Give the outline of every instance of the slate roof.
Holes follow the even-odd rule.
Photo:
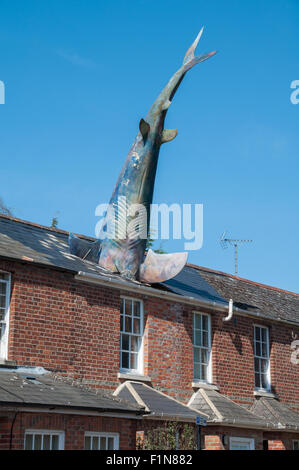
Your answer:
[[[114,395],[136,404],[145,405],[146,409],[149,413],[146,418],[179,419],[182,421],[195,421],[197,416],[208,418],[205,414],[200,411],[197,411],[181,403],[169,396],[143,383],[131,381],[125,381],[114,393]]]
[[[232,275],[197,266],[194,266],[199,275],[223,297],[228,300],[232,298],[234,303],[234,307],[253,313],[262,315],[270,319],[280,319],[290,321],[295,323],[299,323],[299,294],[255,282]]]
[[[99,390],[93,390],[69,383],[66,379],[54,375],[50,373],[41,374],[30,371],[28,372],[22,368],[8,371],[4,368],[0,368],[0,404],[4,405],[40,407],[70,408],[84,410],[91,410],[101,412],[128,413],[134,415],[144,413],[144,410],[138,404],[130,403]]]
[[[135,285],[129,281],[124,280],[118,275],[109,273],[104,269],[87,260],[83,260],[69,253],[68,240],[69,233],[61,230],[40,226],[35,224],[10,217],[0,215],[0,256],[20,260],[29,261],[70,271],[76,273],[81,271],[90,274],[109,276],[109,278],[116,279],[124,284]],[[156,288],[170,291],[179,295],[191,297],[205,301],[211,301],[220,303],[225,305],[228,302],[218,294],[213,287],[206,282],[194,268],[185,267],[181,273],[173,279],[162,284],[155,285]],[[95,240],[81,235],[79,236],[90,242]]]
[[[106,272],[95,264],[77,257],[69,253],[68,238],[68,232],[43,226],[2,215],[0,217],[0,256],[17,260],[23,260],[54,267],[73,272],[83,271],[94,274],[101,274]],[[87,240],[94,241],[91,238],[83,237]]]
[[[284,404],[273,398],[262,397],[255,401],[250,410],[257,415],[264,418],[275,426],[281,429],[291,430],[295,430],[299,431],[299,414],[289,408]]]
[[[272,423],[262,417],[260,417],[216,391],[214,390],[199,389],[192,397],[189,403],[190,406],[203,412],[209,416],[208,423],[215,423],[255,428],[266,428],[273,427]]]
[[[242,310],[271,319],[280,319],[299,324],[299,294],[257,283],[228,274],[193,265],[187,264],[183,270],[173,279],[152,286],[159,290],[168,291],[178,295],[210,303],[212,302],[220,306],[227,306],[230,298],[234,300],[234,306]],[[123,284],[132,287],[135,283],[122,279],[119,275],[109,273],[95,264],[87,260],[83,260],[69,253],[68,240],[68,232],[54,228],[46,227],[0,214],[0,257],[17,260],[29,261],[43,265],[60,269],[75,273],[81,272],[93,275],[107,276]],[[84,239],[93,242],[94,238],[79,236]]]
[[[198,270],[193,267],[186,265],[183,269],[178,275],[171,279],[162,283],[161,283],[163,287],[172,292],[176,294],[185,296],[187,295],[196,299],[219,303],[227,306],[228,302],[225,298],[216,291],[213,286],[206,281],[201,275]]]

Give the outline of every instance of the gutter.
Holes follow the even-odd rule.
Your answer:
[[[36,410],[40,409],[48,412],[63,413],[64,410],[66,410],[72,414],[76,414],[76,411],[80,412],[84,411],[87,415],[90,412],[94,413],[95,412],[99,415],[107,415],[108,412],[111,415],[131,415],[143,416],[146,411],[142,408],[134,410],[119,409],[111,408],[84,407],[68,405],[46,404],[23,402],[22,403],[18,402],[0,401],[0,406],[11,409],[12,408],[17,409],[28,412],[32,410]]]
[[[200,300],[193,297],[182,296],[177,294],[152,288],[137,282],[131,285],[126,283],[123,281],[107,276],[79,271],[74,277],[75,280],[98,285],[108,286],[112,288],[125,290],[131,292],[165,299],[170,301],[211,309],[215,311],[227,313],[229,308],[229,301],[227,305],[209,300]],[[234,313],[241,316],[259,318],[268,321],[286,324],[299,328],[299,323],[294,321],[278,318],[272,318],[261,313],[243,309],[233,306],[231,311],[231,315]]]
[[[131,292],[138,293],[151,296],[182,303],[202,306],[223,312],[224,311],[226,312],[228,307],[220,303],[208,300],[204,301],[190,297],[181,296],[177,294],[166,291],[159,290],[142,284],[137,282],[131,285],[128,284],[122,281],[108,276],[98,275],[81,271],[79,271],[77,275],[74,276],[75,280],[101,285],[107,286],[108,285],[113,288],[125,290]]]

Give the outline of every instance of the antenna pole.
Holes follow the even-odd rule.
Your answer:
[[[228,245],[234,246],[234,251],[235,271],[235,275],[239,274],[238,273],[238,245],[242,243],[245,243],[252,242],[252,240],[240,239],[235,239],[229,238],[226,236],[226,232],[224,232],[221,237],[220,239],[220,243],[223,249],[227,248]]]

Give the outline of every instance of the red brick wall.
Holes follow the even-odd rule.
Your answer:
[[[65,431],[65,450],[84,450],[84,433],[87,431],[96,432],[119,433],[119,446],[120,450],[128,450],[136,448],[136,430],[137,420],[131,419],[96,416],[66,415],[51,413],[28,413],[21,412],[17,414],[13,427],[12,444],[12,450],[20,449],[24,449],[24,439],[25,431],[29,429]],[[10,435],[14,414],[12,413],[5,417],[0,417],[0,450],[5,450],[9,449],[10,443]]]
[[[247,438],[253,438],[255,442],[255,450],[263,450],[263,432],[255,430],[229,427],[213,426],[208,426],[202,429],[202,433],[204,444],[204,450],[229,450],[230,437]]]
[[[69,375],[92,386],[115,389],[118,384],[120,335],[120,294],[118,290],[76,281],[71,274],[27,264],[7,262],[1,260],[0,268],[12,272],[12,291],[9,348],[9,358],[23,365],[37,365]],[[192,309],[189,305],[171,303],[164,299],[146,296],[144,300],[145,318],[144,351],[145,375],[150,375],[154,386],[185,402],[189,400],[193,392],[191,387],[193,375],[192,346]],[[222,393],[241,403],[250,404],[253,400],[254,379],[253,370],[253,324],[258,323],[267,326],[267,322],[234,315],[232,321],[225,323],[221,320],[224,314],[214,312],[212,317],[213,347],[212,351],[213,369],[213,382],[218,384]],[[299,366],[291,363],[291,345],[293,328],[269,322],[271,347],[271,377],[274,390],[282,401],[299,407]],[[299,329],[293,332],[299,334]]]

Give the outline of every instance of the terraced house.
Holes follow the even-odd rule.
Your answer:
[[[187,425],[196,433],[198,419],[203,424],[197,445],[202,449],[299,449],[299,298],[296,294],[197,266],[187,265],[179,275],[169,281],[154,285],[126,281],[118,276],[109,274],[95,264],[69,254],[67,232],[38,225],[6,216],[0,216],[0,310],[1,314],[0,371],[0,449],[135,449],[137,440],[142,448],[150,434],[166,423],[175,423],[178,434]]]

